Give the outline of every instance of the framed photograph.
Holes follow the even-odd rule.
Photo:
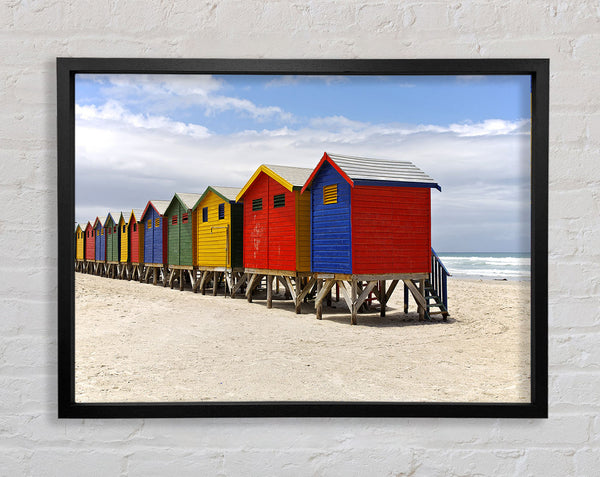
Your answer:
[[[237,417],[474,417],[547,418],[548,59],[310,60],[58,58],[57,65],[58,173],[58,340],[59,418]]]

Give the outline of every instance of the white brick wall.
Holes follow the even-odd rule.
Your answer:
[[[596,1],[515,0],[511,1],[479,0],[466,2],[337,0],[128,1],[4,1],[0,6],[0,204],[0,300],[0,475],[99,475],[476,475],[597,475],[600,470],[600,271],[600,4]],[[550,420],[280,419],[57,421],[56,416],[56,239],[54,224],[56,186],[55,61],[56,56],[343,58],[551,57],[550,194]]]

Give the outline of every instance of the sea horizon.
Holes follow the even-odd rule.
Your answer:
[[[442,262],[451,275],[456,278],[462,278],[517,281],[522,280],[529,281],[531,278],[530,267],[531,261],[530,252],[436,252]]]

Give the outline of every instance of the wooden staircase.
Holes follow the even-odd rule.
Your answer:
[[[432,248],[432,264],[431,271],[428,278],[424,280],[404,280],[404,312],[408,313],[408,292],[410,291],[418,305],[420,314],[425,319],[430,321],[432,315],[442,315],[443,321],[447,321],[449,315],[447,297],[447,278],[450,274],[445,267],[434,250]]]

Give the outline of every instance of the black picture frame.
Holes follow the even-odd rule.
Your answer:
[[[154,418],[209,417],[455,417],[518,418],[548,418],[548,355],[547,284],[548,220],[548,135],[549,113],[549,59],[501,59],[319,60],[196,59],[85,58],[57,58],[57,64],[58,271],[58,418]],[[75,310],[72,225],[75,218],[75,77],[77,73],[182,74],[282,74],[329,75],[531,75],[532,84],[531,175],[531,403],[446,403],[424,402],[335,402],[309,401],[146,403],[76,403],[75,397]]]

